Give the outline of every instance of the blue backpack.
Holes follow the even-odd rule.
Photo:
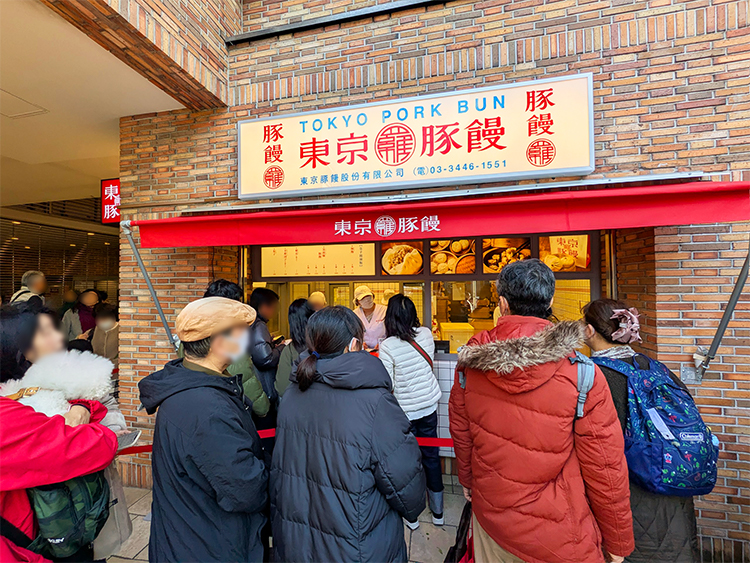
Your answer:
[[[625,430],[625,452],[631,478],[634,482],[652,493],[675,496],[696,496],[710,493],[714,488],[717,477],[718,441],[705,424],[690,394],[674,382],[667,367],[655,360],[642,356],[649,364],[648,369],[640,369],[637,361],[634,366],[625,361],[603,357],[591,358],[596,364],[610,368],[626,376],[628,381],[628,418]]]

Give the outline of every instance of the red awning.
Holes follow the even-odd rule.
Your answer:
[[[681,184],[555,192],[536,194],[396,203],[380,205],[314,208],[183,217],[132,222],[139,226],[142,246],[148,248],[294,244],[404,240],[594,230],[712,223],[750,220],[750,182],[691,182]]]

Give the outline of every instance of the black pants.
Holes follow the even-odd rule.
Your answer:
[[[435,492],[440,492],[444,490],[444,486],[442,480],[442,473],[439,455],[439,447],[434,447],[420,446],[422,454],[422,462],[425,472],[428,490]],[[437,425],[438,419],[437,410],[431,414],[419,419],[412,420],[410,430],[416,437],[420,437],[437,438]]]

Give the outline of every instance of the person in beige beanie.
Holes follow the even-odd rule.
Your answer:
[[[251,402],[244,397],[240,376],[232,376],[226,368],[246,353],[249,341],[249,327],[256,319],[254,308],[237,301],[221,297],[208,297],[189,303],[177,317],[176,333],[183,343],[185,358],[171,361],[161,370],[143,379],[139,384],[142,402],[149,414],[156,412],[152,460],[153,476],[153,497],[149,561],[263,561],[261,531],[266,521],[265,513],[268,503],[268,476],[260,440],[251,415]]]

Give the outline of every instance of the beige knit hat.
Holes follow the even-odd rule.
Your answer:
[[[221,297],[208,297],[191,302],[181,311],[176,320],[176,334],[181,341],[188,342],[195,342],[223,332],[234,327],[245,325],[250,326],[256,318],[256,312],[252,307],[238,301]]]

